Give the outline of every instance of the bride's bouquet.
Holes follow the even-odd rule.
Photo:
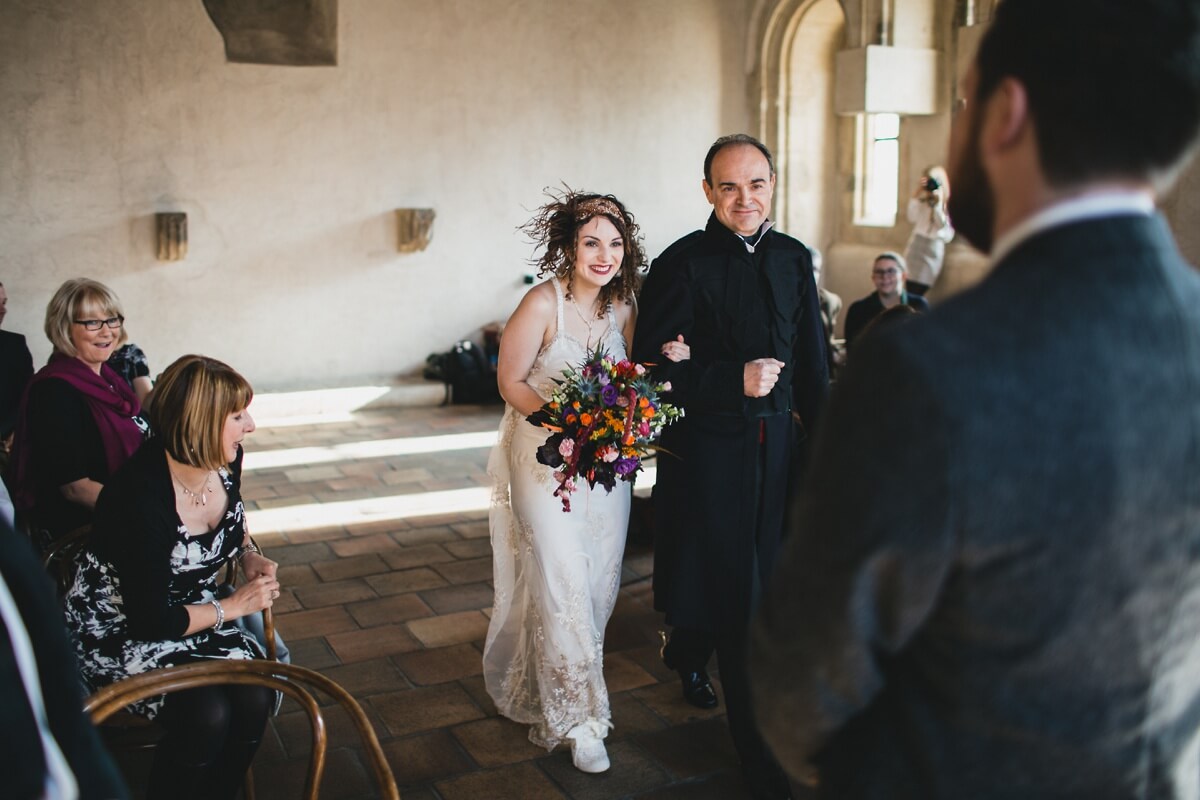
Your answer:
[[[589,353],[581,365],[566,369],[549,401],[527,418],[530,423],[553,432],[538,450],[536,457],[539,462],[556,470],[555,475],[560,484],[553,494],[562,500],[564,512],[570,512],[570,494],[576,490],[578,478],[583,477],[591,487],[602,484],[610,493],[619,479],[632,482],[642,466],[642,458],[654,449],[653,442],[666,426],[683,416],[683,410],[661,401],[659,394],[671,391],[669,382],[655,383],[644,365],[625,360],[615,361],[600,347]]]

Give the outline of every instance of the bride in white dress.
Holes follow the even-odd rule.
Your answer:
[[[539,277],[550,277],[527,293],[503,330],[498,366],[498,384],[506,403],[498,441],[487,466],[494,483],[489,526],[494,560],[494,607],[483,656],[485,686],[503,716],[530,725],[529,740],[548,749],[569,740],[575,767],[587,772],[602,772],[610,767],[603,740],[613,724],[602,670],[604,631],[618,593],[632,487],[621,480],[610,494],[602,486],[591,490],[581,478],[567,514],[553,492],[558,485],[552,469],[537,462],[536,451],[550,433],[525,420],[547,400],[564,368],[581,364],[590,350],[601,344],[612,357],[625,359],[635,326],[637,270],[646,263],[637,225],[621,203],[611,196],[569,192],[545,206],[525,229],[545,252],[538,261]],[[688,357],[687,345],[677,340],[663,344],[663,353],[674,361]]]

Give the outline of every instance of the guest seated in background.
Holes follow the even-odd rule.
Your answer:
[[[910,306],[917,312],[927,312],[930,306],[923,297],[907,293],[905,285],[907,270],[904,258],[895,252],[885,252],[876,257],[872,270],[872,280],[877,291],[851,304],[847,312],[845,326],[845,336],[847,348],[851,347],[854,341],[871,321],[886,309],[902,304]]]
[[[33,372],[31,355],[26,344],[24,336],[13,332],[0,330],[0,471],[5,467],[22,394]],[[0,282],[0,325],[6,316],[7,292]]]
[[[216,659],[244,660],[262,656],[259,646],[232,621],[270,607],[279,594],[275,563],[262,556],[246,534],[240,487],[243,438],[256,428],[247,410],[253,392],[246,380],[225,363],[192,354],[176,361],[165,370],[157,384],[152,409],[158,432],[117,473],[100,494],[89,547],[81,554],[76,578],[65,599],[67,624],[75,633],[82,673],[94,688],[156,668]],[[257,750],[274,697],[272,691],[250,686],[217,686],[184,691],[138,704],[134,710],[161,723],[167,732],[157,749],[149,781],[148,798],[232,798]],[[233,559],[239,559],[246,580],[229,596],[218,600],[218,574]]]
[[[153,387],[150,375],[148,360],[145,354],[136,344],[129,342],[120,347],[113,353],[108,362],[109,366],[133,388],[141,403],[147,404],[147,398]]]
[[[120,301],[108,287],[91,279],[72,279],[61,285],[47,306],[44,329],[54,349],[48,363],[33,376],[22,405],[14,440],[13,467],[14,502],[39,546],[89,522],[101,487],[138,448],[149,431],[136,394],[106,363],[113,351],[127,339]]]
[[[839,295],[822,287],[820,283],[823,265],[823,256],[820,250],[811,246],[807,246],[811,256],[813,275],[817,285],[822,323],[824,329],[828,364],[831,376],[844,359],[844,353],[836,344],[834,338],[834,330],[843,306],[843,300]]]

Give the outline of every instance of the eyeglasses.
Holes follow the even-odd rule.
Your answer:
[[[83,320],[73,320],[74,323],[81,325],[88,331],[99,331],[101,327],[106,326],[111,329],[118,329],[122,327],[125,318],[119,315],[102,320],[97,319]]]
[[[875,269],[871,272],[874,277],[886,277],[898,274],[900,270],[896,268],[888,268],[884,269]]]

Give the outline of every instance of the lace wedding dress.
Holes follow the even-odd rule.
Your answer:
[[[604,631],[618,593],[631,496],[630,484],[619,481],[610,495],[602,486],[592,490],[582,478],[571,500],[571,512],[563,513],[561,501],[552,494],[558,484],[549,468],[537,462],[536,451],[550,433],[534,426],[511,407],[506,407],[498,441],[489,458],[488,471],[494,480],[490,517],[490,532],[494,563],[494,607],[482,660],[486,688],[503,716],[530,725],[529,739],[551,750],[576,726],[589,724],[600,737],[611,726],[609,700],[602,673]],[[557,327],[555,336],[538,355],[527,381],[543,399],[548,399],[563,369],[583,363],[588,348],[564,330],[562,287],[554,280],[557,296]],[[612,357],[626,358],[625,343],[610,309],[601,342]]]

